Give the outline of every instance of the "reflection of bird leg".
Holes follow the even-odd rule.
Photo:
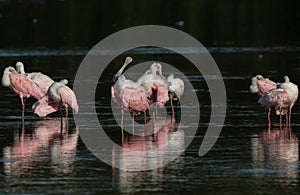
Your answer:
[[[282,115],[280,113],[280,129],[282,126]]]
[[[22,125],[24,122],[24,109],[22,109]]]
[[[22,111],[22,130],[21,134],[24,135],[25,131],[25,127],[24,114],[24,108]]]
[[[143,111],[144,115],[144,124],[146,124],[146,113],[147,112]]]

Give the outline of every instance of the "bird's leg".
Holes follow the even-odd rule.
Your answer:
[[[66,117],[68,117],[68,107],[69,106],[65,105],[66,113]]]
[[[144,111],[143,110],[144,114],[144,124],[146,124],[146,112]]]
[[[270,118],[271,108],[269,108],[268,111],[268,126],[271,126],[271,119]]]
[[[22,109],[24,111],[25,106],[24,101],[24,99],[22,95],[21,98],[20,96]]]
[[[61,136],[63,132],[63,118],[61,114]]]
[[[134,113],[132,113],[132,133],[134,136]]]
[[[61,106],[59,109],[61,121],[61,130],[60,128],[61,131],[60,132],[62,136],[63,130],[63,112],[61,108]]]
[[[125,110],[121,109],[121,116],[122,114],[121,119],[121,126],[122,136],[122,140],[124,137],[124,131],[123,127],[124,117],[124,111]]]
[[[289,126],[291,126],[291,112],[292,106],[290,106],[289,111]]]
[[[171,94],[170,97],[170,101],[172,112],[172,121],[174,117],[174,108]]]
[[[280,113],[280,130],[282,126],[282,115]]]

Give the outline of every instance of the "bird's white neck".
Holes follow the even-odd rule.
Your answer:
[[[24,66],[23,63],[17,63],[16,68],[17,68],[17,72],[21,74],[25,74]]]
[[[10,71],[7,69],[5,69],[2,79],[2,81],[1,81],[3,86],[5,87],[9,87],[10,85],[10,81],[9,77]]]
[[[55,82],[49,87],[48,91],[49,95],[53,98],[54,101],[59,102],[61,101],[61,98],[59,93],[59,89],[63,86],[64,86],[64,84],[59,82]]]

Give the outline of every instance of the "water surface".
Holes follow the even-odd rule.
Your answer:
[[[297,194],[299,187],[299,148],[300,112],[298,103],[294,106],[291,128],[279,125],[279,118],[272,113],[272,128],[268,129],[266,111],[257,104],[258,96],[248,91],[251,77],[258,73],[277,81],[282,81],[285,74],[296,84],[300,84],[299,19],[299,11],[295,0],[282,3],[278,1],[224,2],[200,0],[178,1],[174,3],[155,1],[137,4],[132,1],[91,1],[85,4],[68,1],[0,1],[0,25],[5,27],[0,30],[0,64],[1,70],[19,60],[24,62],[28,72],[41,71],[56,80],[67,78],[71,87],[77,70],[86,53],[99,41],[110,34],[122,29],[136,25],[153,24],[167,25],[187,32],[204,44],[218,65],[225,83],[227,95],[227,106],[226,119],[221,134],[213,148],[203,157],[198,157],[198,150],[206,131],[210,117],[210,97],[204,77],[210,75],[202,75],[195,72],[192,64],[181,56],[159,48],[138,48],[114,59],[99,80],[95,97],[95,103],[78,100],[84,107],[95,106],[98,113],[99,121],[111,139],[124,148],[111,148],[109,152],[112,156],[111,163],[123,168],[118,169],[103,162],[94,155],[80,138],[80,130],[89,126],[80,125],[76,126],[71,113],[67,119],[64,114],[59,112],[42,119],[33,114],[31,110],[33,99],[26,100],[25,117],[23,122],[21,115],[20,99],[9,89],[0,86],[0,194],[35,194],[48,193],[55,194],[70,193],[74,194],[119,193],[171,193],[188,191],[196,193],[236,194],[247,193],[283,193]],[[161,128],[153,128],[154,136],[134,136],[127,132],[122,142],[120,128],[117,124],[120,114],[114,120],[111,107],[118,108],[115,104],[110,104],[110,89],[112,76],[128,54],[132,55],[136,64],[146,61],[160,61],[175,66],[185,75],[185,82],[191,82],[199,101],[195,106],[200,108],[200,120],[191,125],[184,124],[180,121],[170,121],[170,117],[156,120]],[[129,171],[125,169],[162,165],[174,156],[178,156],[175,160],[157,169],[142,171]],[[188,148],[183,149],[189,134],[195,127],[197,132]],[[196,48],[180,48],[183,53],[189,54],[202,53]],[[190,105],[181,105],[186,107],[181,113],[181,117],[191,117],[192,113],[187,112]],[[150,151],[163,145],[168,147],[160,153]],[[126,148],[142,150],[138,155],[127,152]],[[113,55],[115,51],[107,49],[99,55]],[[143,134],[143,125],[139,124],[134,130]],[[92,82],[87,77],[82,83]],[[125,124],[130,128],[130,117]],[[189,95],[193,91],[187,91],[184,95]],[[128,76],[136,76],[142,73],[136,73]],[[173,151],[183,151],[178,154]]]

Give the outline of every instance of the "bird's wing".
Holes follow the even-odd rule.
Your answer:
[[[117,101],[115,88],[112,84],[111,89],[111,97],[114,102],[118,105],[120,105],[118,101]]]
[[[53,82],[54,84],[54,80],[53,80],[48,76],[39,72],[35,72],[33,73],[29,73],[28,75],[30,79],[31,77],[31,80],[37,84],[44,92],[45,93],[46,93],[49,87],[50,87]]]
[[[69,106],[77,113],[79,109],[76,96],[74,92],[67,86],[62,86],[58,91],[60,95],[61,99],[61,101]]]
[[[43,97],[44,93],[31,79],[26,76],[22,74],[10,74],[9,76],[11,84],[11,87],[16,91],[18,91],[26,95],[27,94],[34,97],[39,100],[40,99]]]
[[[122,106],[127,109],[131,112],[136,112],[136,113],[144,111],[148,109],[149,108],[149,104],[144,88],[141,86],[137,86],[139,87],[128,87],[120,91],[120,98],[122,102]]]
[[[273,89],[269,91],[263,94],[264,95],[260,98],[258,102],[263,106],[268,108],[275,107],[285,107],[290,103],[290,99],[287,92],[282,89]]]
[[[59,104],[55,102],[52,98],[47,95],[46,95],[38,101],[33,104],[32,109],[34,113],[41,117],[44,117],[50,114],[59,110],[60,106]]]
[[[174,79],[171,86],[169,86],[169,91],[176,94],[176,95],[180,100],[181,95],[182,96],[184,92],[184,82],[180,79]]]
[[[275,89],[276,87],[276,83],[268,79],[264,79],[262,80],[257,80],[257,84],[259,91],[261,95],[265,93],[266,92],[267,92],[272,89]]]

